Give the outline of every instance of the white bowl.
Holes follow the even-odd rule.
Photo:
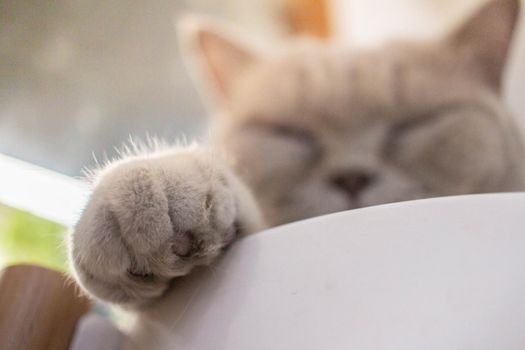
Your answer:
[[[373,207],[325,216],[275,228],[247,238],[237,243],[217,266],[202,271],[175,284],[170,295],[142,316],[131,334],[131,346],[142,349],[222,349],[235,350],[302,349],[390,349],[416,350],[447,349],[525,349],[525,194],[497,194],[454,197],[416,201]]]

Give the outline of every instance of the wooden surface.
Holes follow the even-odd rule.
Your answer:
[[[88,300],[79,296],[79,292],[72,281],[68,280],[60,273],[39,267],[27,265],[19,265],[6,268],[0,275],[0,349],[5,350],[25,349],[38,350],[57,350],[68,349],[78,320],[89,308]]]

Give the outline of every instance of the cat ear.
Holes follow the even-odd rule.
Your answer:
[[[449,39],[454,49],[460,50],[474,60],[474,63],[480,67],[488,82],[494,87],[500,89],[503,70],[507,58],[519,12],[519,4],[520,0],[491,0],[474,14],[466,23],[453,33]]]
[[[222,104],[227,103],[231,95],[233,83],[245,69],[257,61],[258,55],[255,50],[242,42],[240,38],[236,37],[229,32],[224,25],[219,25],[209,20],[186,16],[186,17],[178,21],[177,26],[182,49],[196,70],[198,77],[209,91],[217,103]]]

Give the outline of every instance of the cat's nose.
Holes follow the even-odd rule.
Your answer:
[[[331,179],[331,184],[341,190],[347,192],[350,196],[355,197],[359,196],[360,193],[368,187],[372,185],[375,180],[376,176],[369,171],[358,169],[349,169],[342,172],[336,173]]]

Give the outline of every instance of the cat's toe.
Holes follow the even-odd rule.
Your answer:
[[[210,264],[236,238],[240,230],[236,222],[240,206],[227,182],[221,177],[208,174],[205,178],[197,165],[194,172],[169,171],[158,162],[146,160],[123,163],[109,172],[98,183],[72,235],[70,251],[72,266],[82,287],[90,294],[101,299],[122,304],[143,304],[162,295],[171,279],[189,273],[195,266]]]

